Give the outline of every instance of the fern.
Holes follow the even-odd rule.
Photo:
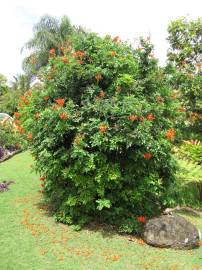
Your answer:
[[[193,162],[183,159],[176,158],[176,160],[178,164],[178,171],[176,175],[176,179],[181,182],[182,185],[185,185],[189,183],[202,183],[202,167],[199,165]]]

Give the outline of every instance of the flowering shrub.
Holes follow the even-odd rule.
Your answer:
[[[30,142],[30,147],[36,162],[36,169],[40,174],[43,180],[42,192],[54,204],[57,220],[70,224],[84,224],[94,219],[117,225],[121,231],[138,231],[146,217],[158,214],[161,209],[167,206],[168,200],[166,190],[174,180],[173,176],[175,168],[170,151],[172,143],[178,135],[173,127],[178,111],[179,103],[172,98],[173,94],[167,85],[164,75],[152,53],[152,46],[149,41],[141,39],[141,47],[135,50],[126,43],[121,42],[117,36],[113,41],[110,37],[100,38],[92,33],[82,38],[69,41],[67,47],[62,49],[61,56],[56,56],[51,50],[49,64],[43,72],[44,87],[43,91],[26,94],[19,109],[18,116],[21,122],[18,128]]]
[[[0,123],[0,146],[2,150],[0,152],[1,152],[2,152],[2,156],[1,157],[1,153],[0,154],[0,158],[4,155],[3,154],[3,147],[5,151],[5,149],[7,149],[12,151],[13,150],[19,149],[22,142],[21,138],[17,132],[14,124],[8,121],[3,121],[5,122]]]

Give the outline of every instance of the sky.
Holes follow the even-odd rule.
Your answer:
[[[202,0],[59,0],[55,1],[45,0],[7,0],[1,2],[0,11],[0,73],[4,74],[9,80],[13,80],[13,76],[22,72],[21,64],[26,52],[22,55],[21,50],[24,43],[32,37],[32,29],[34,24],[37,23],[42,15],[47,14],[57,17],[67,15],[73,25],[82,25],[87,29],[102,35],[120,36],[121,40],[129,40],[135,47],[139,36],[151,36],[151,41],[155,47],[155,54],[162,66],[165,62],[168,45],[166,40],[167,34],[167,29],[169,22],[183,16],[188,16],[189,19],[195,19],[202,16]]]

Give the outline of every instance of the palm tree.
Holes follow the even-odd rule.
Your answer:
[[[30,75],[36,74],[39,69],[43,66],[47,64],[49,55],[49,50],[53,48],[57,50],[59,48],[64,44],[71,35],[77,32],[76,28],[72,26],[67,16],[63,16],[60,20],[48,15],[43,15],[40,20],[33,28],[33,37],[23,46],[22,50],[27,49],[32,51],[30,55],[23,60],[23,68],[26,73]]]

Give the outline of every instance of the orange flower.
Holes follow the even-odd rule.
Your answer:
[[[98,82],[102,79],[102,75],[100,74],[96,74],[95,78],[97,81]]]
[[[65,102],[65,100],[63,99],[55,99],[55,101],[59,106],[63,107]]]
[[[61,113],[59,116],[59,117],[61,120],[65,120],[69,118],[68,117],[65,113]]]
[[[144,122],[145,118],[142,116],[141,118],[140,116],[140,121],[143,122]]]
[[[143,245],[145,244],[144,240],[142,239],[138,239],[137,242],[138,244]]]
[[[53,48],[49,50],[49,54],[51,55],[55,55],[55,49]]]
[[[13,122],[17,125],[20,125],[21,123],[21,121],[20,120],[16,120]]]
[[[111,51],[110,55],[111,53],[111,56],[115,57],[117,54],[115,51]]]
[[[68,59],[65,57],[61,57],[61,61],[66,64],[69,64],[70,63]]]
[[[157,96],[157,98],[156,99],[158,104],[162,103],[163,102],[163,98],[162,100],[161,96]]]
[[[135,115],[130,115],[128,118],[129,120],[133,122],[137,120],[139,118]]]
[[[17,128],[20,134],[24,134],[25,132],[24,128],[21,126],[17,126]]]
[[[21,96],[20,98],[25,104],[29,104],[29,102],[26,98],[25,96]]]
[[[73,57],[83,59],[84,55],[85,57],[85,52],[81,51],[77,51],[71,55],[73,55]]]
[[[144,158],[148,160],[152,158],[154,156],[150,153],[145,153],[144,156]]]
[[[45,177],[41,177],[40,180],[40,181],[44,181],[45,179]]]
[[[105,133],[106,132],[108,127],[105,125],[100,125],[99,128],[100,133]]]
[[[155,119],[154,115],[153,114],[149,114],[148,116],[147,114],[147,120],[152,121]]]
[[[44,187],[44,184],[39,185],[42,187]]]
[[[14,116],[17,118],[18,118],[22,115],[18,112],[14,112]]]
[[[122,40],[119,38],[121,37],[117,36],[113,38],[113,42],[118,43]]]
[[[43,98],[45,101],[49,100],[49,97],[48,96],[44,96]]]
[[[33,135],[34,134],[30,133],[27,135],[27,139],[32,140],[33,139]]]
[[[175,94],[173,94],[169,97],[174,100],[177,98],[177,95]]]
[[[105,96],[105,93],[102,89],[99,93],[99,97],[102,98],[106,97]]]
[[[141,216],[137,217],[138,222],[144,223],[146,219],[144,216]]]
[[[37,121],[40,117],[40,113],[36,112],[38,113],[35,113],[35,119],[37,119]]]
[[[20,104],[19,102],[18,107],[23,108],[24,106],[21,102]]]
[[[200,70],[202,67],[202,63],[197,63],[196,65]]]
[[[81,65],[85,62],[81,60],[77,60],[77,62]]]
[[[170,140],[171,140],[175,137],[176,133],[177,132],[173,129],[169,129],[166,133],[166,138]]]
[[[60,51],[64,52],[62,51],[64,51],[64,47],[60,47]]]

